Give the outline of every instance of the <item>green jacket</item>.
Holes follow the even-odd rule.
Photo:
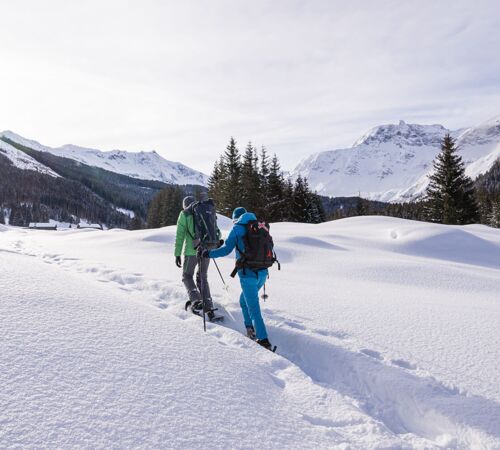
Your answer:
[[[187,214],[183,211],[181,211],[178,218],[175,241],[174,252],[174,256],[181,256],[184,246],[184,256],[196,256],[196,250],[194,249],[193,242],[195,235],[194,219],[192,214]],[[217,229],[217,235],[220,240],[221,237],[221,233],[219,229]]]
[[[175,241],[174,256],[181,256],[183,248],[184,246],[184,256],[196,256],[196,251],[193,246],[193,239],[195,235],[194,223],[193,214],[185,214],[184,211],[181,211],[177,221],[177,225]]]

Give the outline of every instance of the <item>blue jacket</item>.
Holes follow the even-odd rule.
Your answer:
[[[254,213],[248,212],[243,214],[233,226],[223,246],[217,249],[209,251],[209,257],[214,258],[223,257],[229,255],[236,247],[236,259],[238,260],[240,256],[238,249],[245,252],[243,237],[247,231],[245,226],[250,221],[257,219]]]

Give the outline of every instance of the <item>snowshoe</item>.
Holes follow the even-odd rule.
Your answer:
[[[253,326],[247,326],[246,329],[246,333],[248,338],[252,340],[256,340],[256,335],[255,330]]]
[[[274,348],[267,338],[265,339],[257,339],[256,342],[263,347],[273,352],[273,353],[275,352],[277,347],[275,345]]]
[[[209,311],[208,311],[207,315],[210,322],[219,322],[224,320],[224,316],[220,315],[216,315],[215,312],[218,309],[214,309]]]

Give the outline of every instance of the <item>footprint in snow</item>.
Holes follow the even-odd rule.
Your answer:
[[[416,365],[402,359],[392,359],[391,362],[392,364],[397,366],[403,368],[410,370],[414,370],[416,369]]]
[[[312,332],[318,334],[322,336],[329,336],[334,337],[338,339],[347,339],[349,335],[346,332],[342,331],[334,331],[323,329],[313,329]]]
[[[374,358],[378,360],[383,360],[381,353],[374,350],[367,349],[364,349],[360,350],[360,352],[367,356]]]

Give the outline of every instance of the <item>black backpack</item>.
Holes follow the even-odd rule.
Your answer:
[[[245,252],[238,248],[240,255],[235,268],[230,276],[234,277],[238,269],[248,269],[256,271],[263,269],[270,268],[276,261],[278,264],[278,270],[280,270],[280,264],[274,251],[274,243],[269,231],[271,226],[265,221],[252,220],[245,224],[240,225],[246,227],[246,232],[243,238],[243,242],[245,247]]]
[[[193,203],[189,208],[193,214],[194,224],[194,230],[195,234],[193,238],[193,243],[195,247],[201,246],[206,249],[216,249],[219,245],[219,236],[217,224],[217,218],[215,206],[212,199]]]

